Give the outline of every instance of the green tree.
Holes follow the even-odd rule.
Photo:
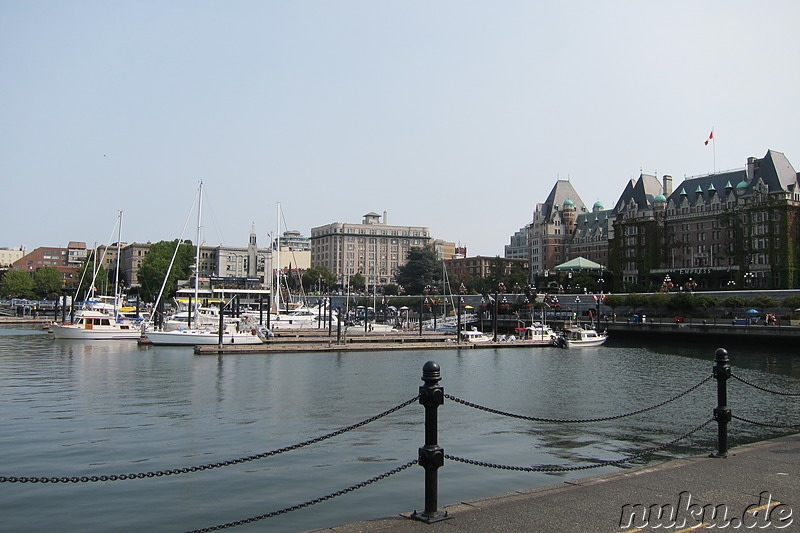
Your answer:
[[[658,292],[651,294],[648,298],[648,306],[654,308],[658,309],[662,311],[668,308],[671,299],[670,295],[663,293]]]
[[[670,306],[674,311],[685,314],[690,313],[697,305],[696,298],[693,293],[685,291],[683,292],[678,292],[674,294],[670,302]]]
[[[626,298],[621,295],[614,294],[612,295],[608,295],[605,299],[603,303],[607,306],[611,307],[613,312],[615,312],[617,307],[621,307],[621,306],[625,305]]]
[[[108,276],[105,268],[100,265],[95,273],[95,263],[92,261],[85,261],[79,270],[77,277],[79,282],[76,297],[77,299],[88,298],[94,280],[94,286],[97,291],[102,292],[108,285]]]
[[[305,271],[302,278],[303,288],[307,291],[314,289],[324,291],[329,290],[332,286],[336,284],[336,276],[325,266],[314,266]]]
[[[5,298],[32,298],[34,294],[33,289],[34,287],[32,278],[28,272],[20,270],[10,270],[2,276],[2,284],[0,284],[0,294]]]
[[[366,286],[366,280],[364,276],[359,272],[350,277],[349,282],[351,287],[356,290],[364,290]]]
[[[630,307],[635,311],[639,308],[646,306],[648,303],[648,298],[646,295],[638,293],[629,293],[625,299],[625,305]]]
[[[154,302],[158,295],[165,278],[167,281],[163,298],[169,298],[175,295],[178,280],[191,278],[191,267],[194,262],[195,247],[188,241],[178,246],[178,239],[171,241],[162,241],[152,244],[138,271],[138,277],[141,287],[140,293],[143,301]],[[170,262],[177,246],[178,250],[172,269],[167,277]]]
[[[397,282],[405,288],[406,293],[411,294],[421,294],[423,290],[426,286],[440,286],[442,282],[442,273],[441,262],[437,260],[435,251],[432,246],[427,246],[423,247],[413,247],[409,249],[406,264],[398,268],[396,278]]]
[[[777,307],[778,303],[775,299],[769,296],[763,295],[759,295],[750,300],[750,305],[762,311],[762,313],[765,309]]]
[[[747,305],[747,301],[743,298],[738,296],[733,296],[725,299],[722,303],[723,306],[730,309],[732,315],[735,314],[736,310],[744,307]]]
[[[33,278],[33,286],[36,296],[43,299],[53,299],[60,294],[63,287],[63,277],[61,272],[57,269],[53,267],[42,267],[35,272]]]
[[[793,311],[794,310],[800,308],[800,295],[793,295],[784,299],[782,303],[783,306],[788,308]]]

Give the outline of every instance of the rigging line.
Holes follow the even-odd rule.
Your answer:
[[[95,242],[94,255],[94,259],[95,261],[91,285],[87,293],[93,293],[97,277],[100,268],[113,238],[115,232],[116,232],[119,221],[119,216],[114,225],[108,239],[102,255],[99,261],[97,259],[97,246]],[[85,301],[90,294],[84,295],[84,303],[82,309],[86,307]],[[83,277],[81,281],[83,281]]]
[[[297,269],[298,284],[300,288],[301,301],[302,301],[304,305],[307,305],[307,299],[299,272],[298,264],[296,259],[295,252],[294,248],[290,246],[290,252],[292,256],[292,259]],[[283,221],[284,228],[288,230],[288,226],[285,219],[285,213],[281,209],[280,214]],[[289,289],[287,280],[287,294]],[[291,276],[291,268],[288,275]],[[280,228],[278,228],[278,232],[280,233]]]
[[[157,309],[162,297],[168,278],[173,266],[176,257],[181,244],[183,244],[185,240],[184,238],[187,227],[195,206],[197,204],[200,193],[200,189],[198,187],[198,193],[195,197],[186,218],[182,231],[175,248],[167,270],[164,276],[160,290],[154,304],[154,309]],[[156,312],[150,314],[148,324],[153,324]]]

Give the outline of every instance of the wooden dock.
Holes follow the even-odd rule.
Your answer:
[[[263,344],[251,345],[199,345],[194,348],[196,354],[216,355],[221,354],[259,354],[305,352],[389,351],[394,350],[475,349],[490,349],[516,347],[542,347],[551,345],[549,339],[477,342],[473,343],[465,342],[458,343],[454,336],[424,331],[422,335],[409,333],[395,333],[363,335],[356,336],[350,335],[338,342],[335,335],[330,337],[306,330],[280,332]]]

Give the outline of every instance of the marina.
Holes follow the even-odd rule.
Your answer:
[[[710,376],[714,350],[708,346],[616,343],[574,350],[545,347],[513,346],[473,349],[430,349],[423,345],[403,350],[304,351],[258,354],[197,355],[191,347],[140,345],[126,341],[94,342],[52,339],[39,327],[7,326],[0,329],[0,452],[4,457],[4,476],[89,476],[169,470],[223,462],[293,445],[356,423],[409,400],[418,393],[422,364],[433,359],[442,366],[442,384],[450,395],[508,411],[556,418],[577,418],[627,412],[668,398]],[[0,484],[4,530],[106,531],[114,523],[128,530],[185,531],[255,516],[298,504],[372,478],[416,458],[424,439],[422,407],[415,403],[356,431],[282,455],[214,469],[152,479],[76,484]],[[716,401],[712,384],[707,384],[679,405],[671,404],[658,413],[590,426],[568,426],[501,420],[448,401],[440,408],[440,444],[450,453],[515,464],[583,464],[616,458],[672,440],[696,420],[707,420]],[[423,470],[416,466],[369,487],[317,505],[234,529],[239,531],[308,531],[421,509]],[[530,473],[476,469],[449,461],[440,471],[439,496],[442,505],[581,478],[586,472]],[[800,391],[800,360],[793,350],[730,350],[736,374],[778,390]],[[740,415],[772,421],[781,405],[745,386],[731,390],[731,405]],[[715,431],[709,430],[629,466],[697,455],[715,449]],[[738,424],[732,431],[732,446],[783,435],[786,431]],[[616,472],[621,467],[606,466],[590,471],[594,474]]]

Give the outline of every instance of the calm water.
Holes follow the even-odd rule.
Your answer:
[[[38,330],[0,328],[0,476],[85,476],[135,473],[194,466],[252,455],[300,442],[368,418],[417,395],[423,362],[434,360],[441,364],[445,392],[466,400],[510,412],[544,417],[581,418],[620,414],[660,402],[696,384],[711,372],[715,346],[610,346],[569,351],[552,348],[317,354],[198,356],[190,348],[138,347],[134,341],[54,341]],[[371,424],[324,442],[278,456],[214,470],[153,479],[81,484],[0,484],[0,510],[4,531],[185,531],[256,516],[313,499],[379,475],[415,458],[424,439],[422,406],[414,404]],[[471,459],[514,465],[580,465],[592,460],[615,459],[667,441],[710,418],[715,402],[715,382],[710,382],[680,401],[646,414],[613,422],[585,425],[551,425],[498,417],[447,401],[440,409],[440,442],[446,453]],[[381,482],[309,508],[233,529],[237,531],[298,531],[381,517],[424,507],[422,467],[415,466]],[[517,473],[448,462],[439,472],[439,505],[613,471],[608,467],[571,474]],[[787,352],[740,353],[729,346],[735,374],[772,389],[800,392],[800,356]],[[729,388],[730,405],[737,416],[769,422],[799,422],[780,418],[786,411],[797,413],[797,400],[764,394],[733,380]],[[649,460],[708,453],[715,450],[715,425]],[[786,433],[733,422],[730,439],[733,446]]]

